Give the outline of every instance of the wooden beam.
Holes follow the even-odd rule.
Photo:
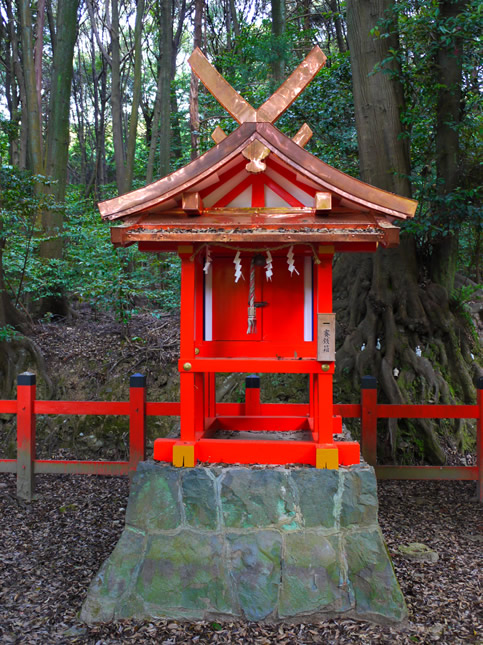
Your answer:
[[[317,214],[325,214],[332,209],[332,194],[329,192],[316,192],[314,201],[315,205],[315,209]]]
[[[318,46],[315,46],[284,83],[280,87],[256,112],[256,120],[259,122],[265,122],[274,123],[290,106],[313,79],[326,62],[326,56]]]
[[[311,128],[305,123],[303,125],[294,136],[292,139],[296,144],[303,148],[304,148],[313,135]]]
[[[213,132],[211,136],[212,139],[216,145],[228,137],[220,126],[217,126]]]
[[[203,208],[202,200],[199,192],[192,193],[182,193],[182,210],[184,210],[187,215],[192,216],[199,216]]]
[[[210,63],[198,47],[196,48],[188,60],[192,70],[218,102],[222,105],[239,124],[249,121],[256,121],[256,110],[226,81]]]

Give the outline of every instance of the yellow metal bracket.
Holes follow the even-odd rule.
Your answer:
[[[339,467],[338,448],[316,448],[316,469],[332,469],[337,470]]]
[[[195,466],[195,459],[194,444],[188,444],[184,443],[182,444],[175,444],[173,447],[173,466],[178,467],[189,467],[191,468]]]

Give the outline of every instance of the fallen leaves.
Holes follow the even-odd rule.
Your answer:
[[[75,476],[38,476],[38,496],[31,506],[18,504],[15,497],[15,477],[5,473],[0,478],[0,643],[51,645],[77,643],[90,645],[148,643],[171,645],[192,643],[310,644],[380,643],[384,644],[441,643],[452,645],[481,642],[483,637],[482,604],[482,550],[479,538],[483,521],[483,507],[474,500],[474,482],[379,482],[380,521],[410,613],[410,621],[400,628],[361,623],[348,619],[332,620],[310,625],[265,625],[236,621],[224,623],[206,622],[183,623],[172,620],[128,620],[88,627],[79,623],[77,616],[91,580],[103,561],[112,551],[121,533],[128,494],[128,479]],[[441,555],[437,563],[410,562],[396,552],[399,543],[423,542]],[[420,497],[433,501],[430,506],[414,503]]]

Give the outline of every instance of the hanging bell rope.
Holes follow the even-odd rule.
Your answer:
[[[248,312],[248,323],[247,334],[252,334],[256,333],[256,318],[255,295],[255,260],[254,256],[251,260],[250,269],[249,291]]]

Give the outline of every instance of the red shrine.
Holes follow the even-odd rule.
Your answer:
[[[334,440],[334,434],[341,430],[341,419],[333,414],[333,377],[335,361],[335,323],[332,311],[332,260],[335,252],[374,252],[378,245],[397,247],[400,232],[392,220],[413,217],[417,203],[371,186],[332,168],[303,149],[312,133],[305,124],[291,140],[273,125],[321,68],[327,59],[316,46],[276,93],[257,109],[249,105],[218,73],[197,48],[189,60],[194,72],[240,125],[229,137],[218,127],[213,134],[216,145],[197,160],[146,187],[99,204],[102,217],[122,224],[110,230],[115,246],[138,244],[139,250],[149,252],[172,251],[181,257],[181,321],[180,374],[181,438],[155,440],[153,459],[191,467],[198,461],[207,462],[277,464],[302,463],[329,468],[360,463],[359,443]],[[220,372],[299,373],[310,375],[310,404],[260,404],[258,389],[247,386],[245,403],[215,403],[215,375]],[[306,440],[246,440],[215,437],[219,429],[238,431],[305,431]]]

